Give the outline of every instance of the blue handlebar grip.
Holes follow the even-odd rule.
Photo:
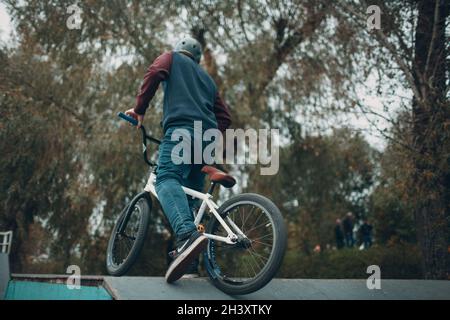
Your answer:
[[[129,116],[122,112],[119,112],[117,115],[121,118],[127,121],[136,126],[138,125],[138,121],[135,119]]]

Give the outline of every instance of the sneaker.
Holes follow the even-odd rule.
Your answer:
[[[198,256],[194,261],[190,263],[184,274],[181,278],[182,279],[186,279],[199,278],[200,276],[199,271],[198,273],[199,260]],[[176,258],[177,254],[177,252],[178,251],[174,250],[168,253],[169,256],[172,261]],[[185,242],[183,241],[181,241],[180,246]]]
[[[201,252],[206,249],[208,242],[208,238],[202,234],[196,231],[195,230],[185,242],[175,250],[171,252],[171,257],[175,259],[170,265],[166,273],[165,278],[168,283],[171,283],[181,278],[188,270],[192,262],[194,262]]]
[[[182,279],[186,279],[199,278],[200,276],[198,270],[199,260],[198,256],[194,261],[190,263],[190,264],[186,270],[184,276],[183,274]]]

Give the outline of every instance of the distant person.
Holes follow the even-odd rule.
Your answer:
[[[314,251],[316,253],[320,253],[321,252],[321,248],[320,244],[317,244],[314,248],[313,252]]]
[[[334,230],[335,234],[336,245],[337,249],[342,249],[344,246],[344,234],[342,228],[341,220],[337,218]]]
[[[367,249],[371,247],[372,243],[372,232],[373,228],[371,224],[370,225],[368,221],[366,218],[363,222],[363,223],[360,228],[360,232],[362,237],[364,248],[365,249]]]
[[[353,220],[353,214],[350,212],[348,212],[342,223],[343,227],[344,235],[345,239],[345,243],[347,247],[353,247],[354,243],[353,230],[354,225]]]

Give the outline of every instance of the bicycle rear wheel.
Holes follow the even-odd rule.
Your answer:
[[[219,214],[226,220],[230,218],[245,234],[247,238],[240,238],[235,244],[231,245],[215,240],[210,239],[208,247],[204,254],[206,269],[213,284],[223,292],[233,295],[241,295],[253,292],[263,287],[274,277],[280,266],[285,253],[287,238],[286,228],[281,213],[272,201],[260,195],[248,193],[236,196],[226,201],[218,210]],[[226,237],[226,232],[217,219],[213,218],[206,229],[207,233]]]
[[[120,276],[126,273],[132,266],[138,257],[144,243],[148,229],[151,206],[151,200],[148,192],[142,192],[136,196],[122,212],[119,217],[114,227],[107,247],[106,264],[107,270],[110,275],[116,276]]]

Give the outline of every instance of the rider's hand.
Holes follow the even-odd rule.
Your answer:
[[[140,128],[143,122],[144,116],[145,115],[140,115],[135,112],[134,109],[135,108],[128,109],[130,110],[125,111],[125,114],[130,116],[134,118],[134,119],[138,121],[137,129],[138,128]]]

